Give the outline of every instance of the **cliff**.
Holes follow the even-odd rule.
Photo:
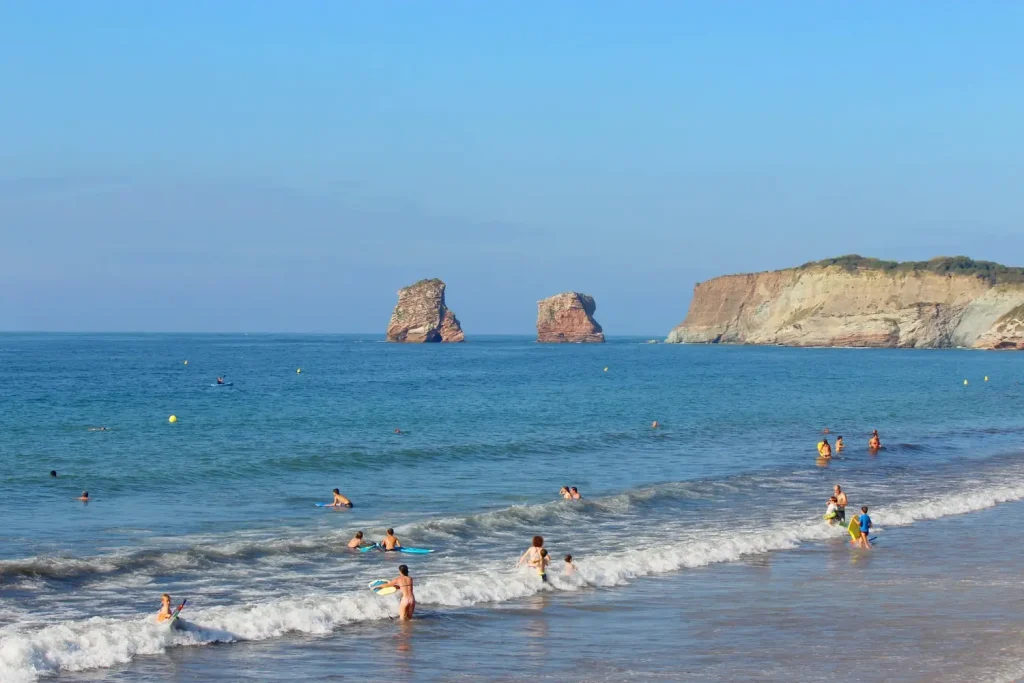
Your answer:
[[[538,301],[538,316],[537,320],[538,342],[549,343],[604,342],[604,335],[601,327],[592,317],[596,309],[596,304],[592,296],[575,292],[566,292]]]
[[[779,271],[723,276],[696,285],[686,320],[670,332],[666,342],[767,344],[809,346],[1024,349],[1024,270],[960,257],[935,259],[925,262],[896,263],[847,256]]]
[[[415,283],[398,291],[398,301],[395,307],[387,329],[387,340],[393,342],[421,343],[428,342],[464,342],[464,334],[454,313],[448,309],[445,303],[445,283],[438,279],[427,279]]]

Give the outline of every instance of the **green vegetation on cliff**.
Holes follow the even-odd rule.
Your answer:
[[[845,255],[839,257],[803,264],[800,268],[837,266],[851,272],[862,270],[876,270],[895,274],[925,272],[946,275],[973,276],[985,280],[991,284],[1024,284],[1024,268],[1007,266],[989,261],[976,261],[965,256],[939,257],[926,261],[912,261],[904,262],[888,261],[856,255]]]

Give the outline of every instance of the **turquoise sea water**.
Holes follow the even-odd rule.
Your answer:
[[[424,647],[381,677],[444,680],[454,654],[437,643],[480,629],[474,664],[486,678],[522,678],[531,668],[501,661],[504,646],[521,639],[526,652],[561,623],[573,624],[567,648],[606,654],[622,643],[612,626],[631,616],[631,604],[650,604],[636,628],[657,632],[659,608],[686,601],[690,643],[735,649],[747,671],[758,671],[757,633],[734,626],[717,637],[699,631],[729,610],[753,609],[755,577],[741,575],[752,560],[785,557],[798,564],[850,557],[841,532],[819,520],[833,482],[843,482],[854,506],[869,504],[883,540],[872,554],[892,559],[956,516],[977,520],[970,532],[982,535],[993,505],[1008,513],[1024,495],[1024,392],[1024,356],[1004,353],[678,346],[615,338],[605,345],[538,345],[526,338],[481,338],[460,345],[394,346],[367,336],[13,335],[0,336],[0,680],[20,681],[55,675],[87,680],[275,680],[299,673],[322,675],[321,662],[354,642],[375,647],[395,634],[397,601],[372,595],[364,586],[374,578],[391,578],[404,560],[415,578],[422,620],[401,629],[407,648]],[[632,662],[562,672],[571,681],[632,676],[730,677],[692,654],[676,668]],[[429,557],[351,554],[343,546],[357,528],[378,539],[388,525],[408,544],[436,549]],[[512,566],[535,533],[543,534],[556,562],[549,585]],[[173,634],[150,622],[163,591],[188,600],[188,631]],[[814,447],[825,427],[848,443],[840,458],[818,467]],[[355,502],[351,511],[318,509],[335,486]],[[872,456],[865,442],[877,427],[887,448]],[[583,502],[558,500],[561,485],[579,486]],[[557,566],[565,553],[573,553],[580,571],[568,576]],[[263,673],[241,676],[240,656]],[[917,603],[922,595],[903,591],[890,599]],[[736,581],[728,595],[715,595],[714,585]],[[234,385],[210,386],[219,374]],[[654,600],[650,580],[663,587]],[[85,489],[93,502],[74,500]]]

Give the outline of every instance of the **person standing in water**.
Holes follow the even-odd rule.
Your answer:
[[[858,539],[858,546],[869,550],[871,547],[868,534],[873,525],[868,513],[868,506],[862,506],[861,510],[862,514],[858,518],[858,522],[860,530],[860,535]]]
[[[838,453],[842,451],[844,448],[843,436],[839,435],[836,440],[836,452]]]
[[[88,491],[83,491],[81,496],[76,499],[83,502],[89,502],[90,500]]]
[[[538,535],[532,538],[532,545],[523,553],[518,562],[516,567],[520,566],[525,562],[530,568],[537,568],[542,566],[542,559],[541,552],[544,548],[544,541],[543,537]]]
[[[379,587],[378,590],[383,588],[392,587],[398,588],[401,592],[402,596],[399,608],[399,616],[400,620],[404,621],[412,619],[415,607],[415,598],[413,590],[413,579],[410,577],[407,565],[403,564],[398,567],[400,576],[389,582]]]
[[[848,503],[847,495],[842,490],[839,484],[834,485],[834,495],[837,501],[836,518],[837,521],[845,525],[846,521],[845,514],[845,508]]]
[[[161,607],[156,617],[157,622],[161,623],[165,622],[173,617],[173,614],[171,606],[171,596],[165,592],[161,597]]]
[[[881,445],[880,440],[877,429],[875,429],[869,441],[869,450],[876,451],[880,449]]]
[[[818,453],[820,458],[826,459],[831,458],[832,454],[831,447],[826,436],[822,441],[818,443],[817,448]]]

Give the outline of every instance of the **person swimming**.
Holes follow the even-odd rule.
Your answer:
[[[567,574],[572,574],[577,572],[577,568],[574,562],[571,554],[567,554],[564,558],[564,572]]]
[[[364,535],[362,531],[357,531],[352,539],[348,542],[347,547],[351,549],[355,549],[360,548],[367,545],[374,545],[363,540]]]
[[[218,376],[216,379],[216,383],[219,385],[223,385],[225,382],[223,377]]]
[[[822,441],[818,443],[817,448],[818,453],[820,458],[826,459],[831,458],[832,454],[831,447],[826,436]]]
[[[582,495],[578,491],[577,487],[574,486],[570,488],[570,500],[582,500]]]
[[[869,449],[873,451],[880,450],[881,446],[880,440],[877,429],[873,431],[872,435],[869,441]]]
[[[402,596],[399,607],[399,619],[403,621],[412,619],[415,607],[415,598],[413,590],[413,580],[409,575],[408,566],[403,564],[398,567],[400,575],[391,581],[378,587],[377,590],[390,587],[398,588],[401,592]]]
[[[656,420],[652,422],[651,427],[653,429],[658,429],[660,426],[659,422]]]
[[[838,435],[835,444],[837,453],[843,450],[844,446],[843,437],[840,435]]]
[[[351,508],[353,505],[350,500],[341,494],[338,488],[334,488],[332,492],[333,496],[333,500],[329,507],[342,507]]]
[[[171,605],[171,597],[168,593],[161,594],[161,607],[156,617],[157,623],[162,623],[167,621],[173,617],[173,613]]]
[[[563,486],[559,491],[559,495],[564,499],[571,500],[571,494],[570,490],[568,486]]]
[[[56,478],[58,475],[56,470],[51,470],[49,476],[53,478]]]
[[[386,536],[379,544],[387,551],[392,551],[402,546],[398,538],[394,535],[394,531],[391,527],[386,530]]]
[[[88,491],[83,491],[81,496],[76,499],[83,502],[89,502],[90,500]]]

